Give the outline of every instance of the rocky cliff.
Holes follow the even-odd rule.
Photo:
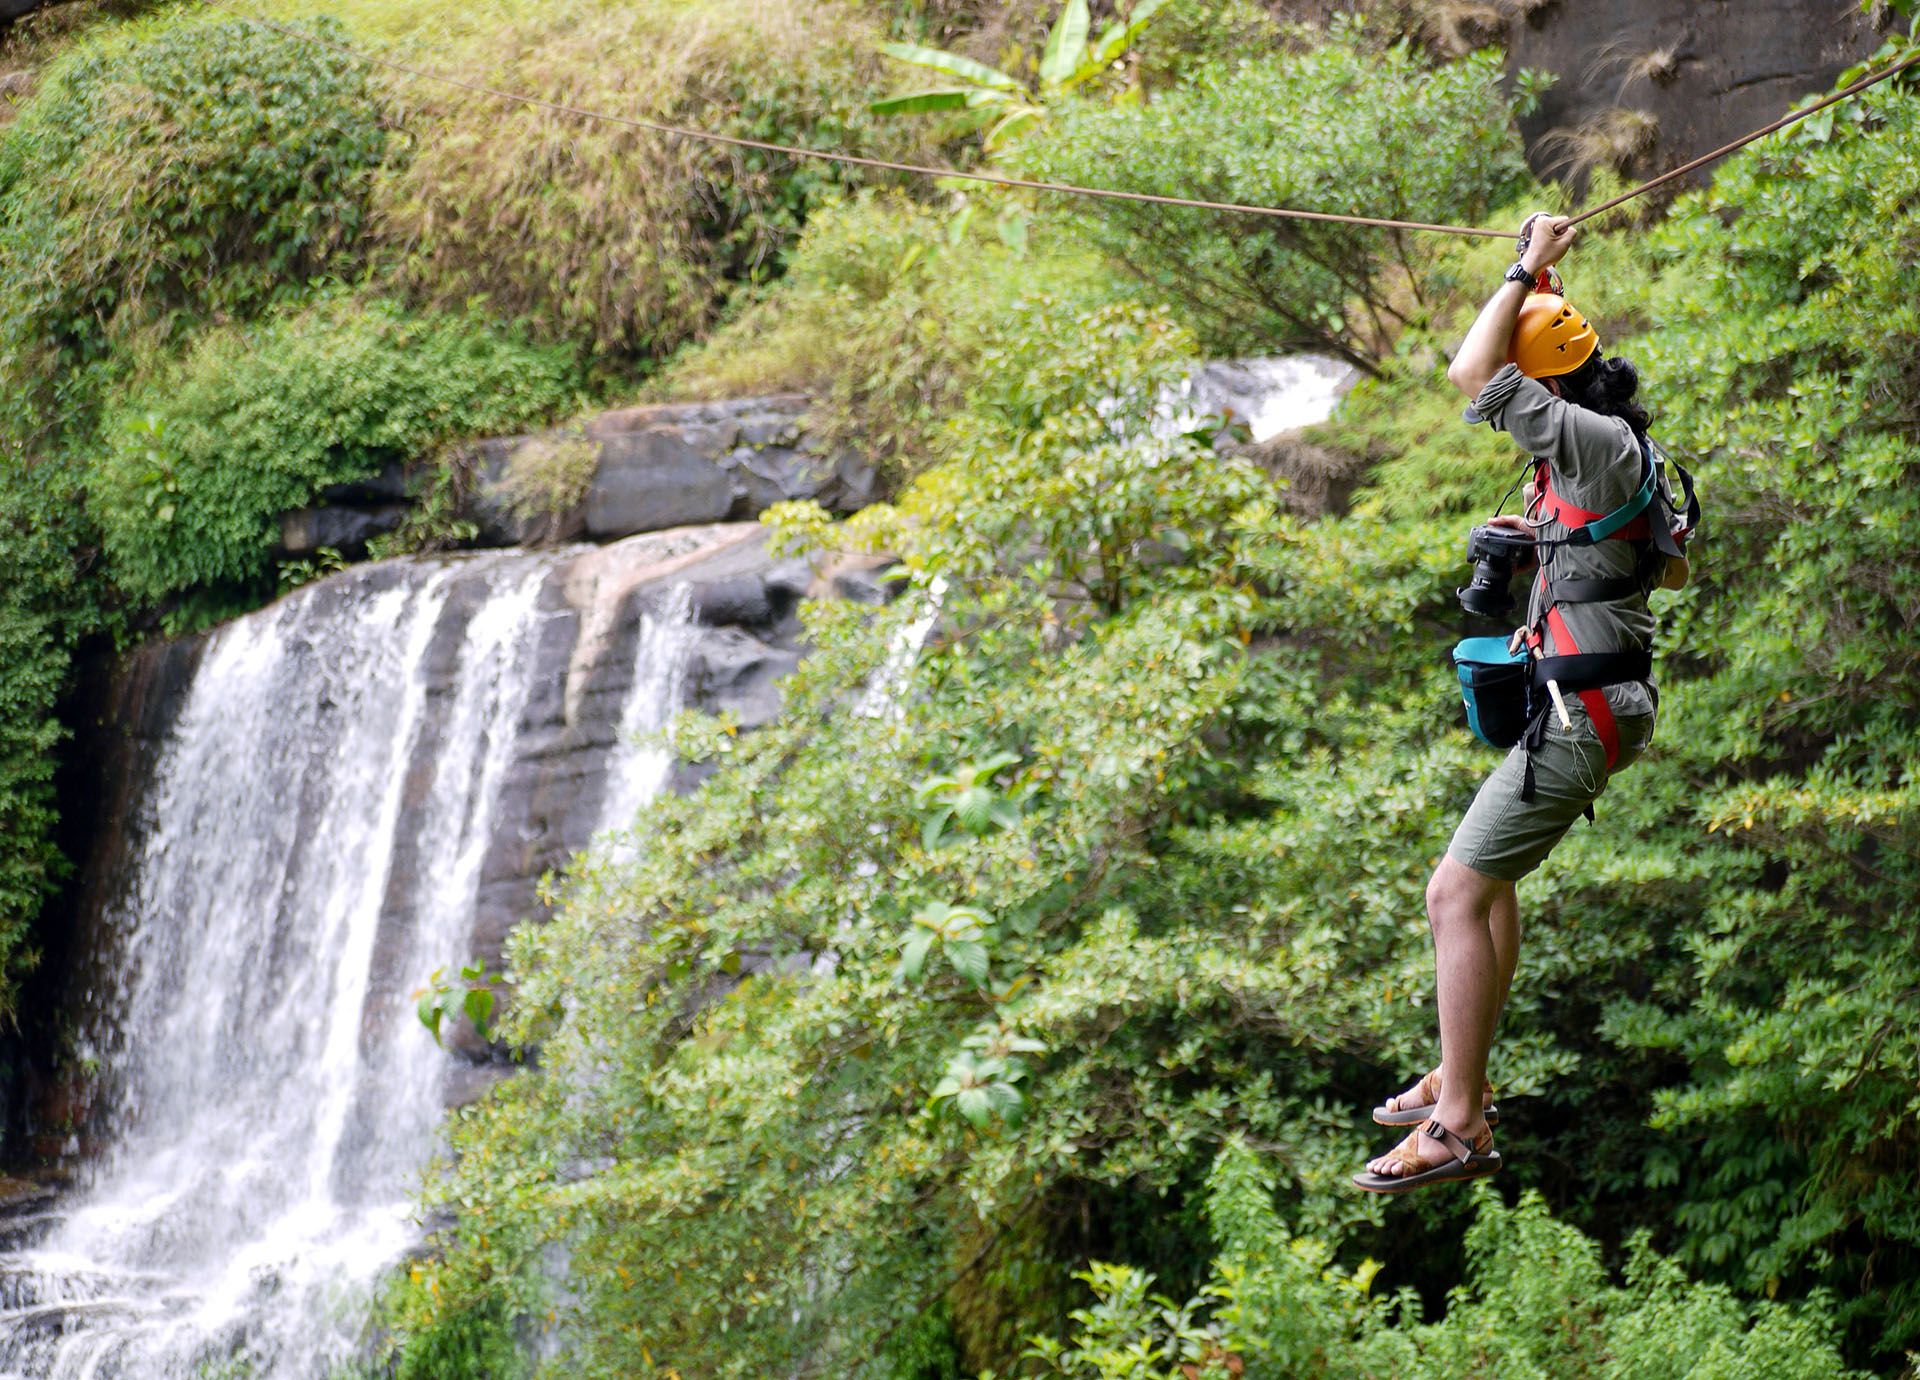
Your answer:
[[[1558,77],[1536,114],[1521,122],[1531,162],[1539,174],[1580,179],[1597,166],[1617,165],[1634,177],[1647,176],[1702,154],[1778,116],[1803,97],[1828,89],[1839,72],[1872,53],[1883,39],[1882,26],[1851,0],[1784,0],[1763,4],[1742,0],[1538,0],[1505,8],[1482,36],[1507,43],[1510,70],[1531,69]]]

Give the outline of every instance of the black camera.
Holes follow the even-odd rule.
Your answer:
[[[1501,617],[1514,608],[1515,601],[1509,587],[1516,568],[1531,562],[1535,555],[1533,535],[1494,525],[1483,525],[1472,528],[1466,557],[1473,567],[1470,585],[1455,590],[1461,605],[1469,613],[1492,619]]]

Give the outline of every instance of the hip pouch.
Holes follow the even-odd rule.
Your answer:
[[[1506,637],[1478,637],[1462,640],[1451,653],[1463,695],[1469,729],[1481,740],[1497,748],[1510,748],[1521,740],[1532,718],[1530,697],[1531,669],[1527,650],[1510,651]]]

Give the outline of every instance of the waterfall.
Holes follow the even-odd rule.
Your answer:
[[[631,647],[606,637],[607,666],[569,656],[581,618],[556,591],[574,551],[380,563],[308,587],[209,636],[167,735],[152,754],[133,835],[103,920],[84,1041],[105,1075],[95,1114],[105,1145],[37,1245],[0,1256],[0,1376],[51,1380],[180,1380],[210,1374],[316,1380],[360,1346],[371,1285],[420,1238],[411,1203],[456,1075],[487,1055],[470,1037],[466,1062],[442,1050],[414,1017],[409,992],[437,967],[453,971],[471,956],[482,894],[503,885],[496,854],[530,835],[530,812],[562,808],[513,782],[585,731],[562,714],[589,699],[560,683],[595,675],[598,699],[616,699],[622,741],[589,743],[599,774],[576,773],[564,795],[593,794],[574,814],[622,825],[667,776],[665,753],[628,746],[630,732],[659,726],[677,703],[689,643],[685,592],[643,616]]]

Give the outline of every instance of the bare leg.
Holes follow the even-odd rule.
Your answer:
[[[1506,1003],[1519,957],[1520,928],[1515,885],[1509,882],[1496,881],[1489,917],[1489,928],[1498,974],[1498,1003],[1496,1009],[1496,1023]],[[1422,1103],[1420,1084],[1387,1099],[1386,1105],[1390,1111]]]
[[[1520,926],[1515,883],[1495,880],[1495,888],[1489,916],[1489,927],[1498,969],[1498,1001],[1496,1007],[1496,1022],[1504,1009],[1518,962],[1520,942]]]
[[[1436,981],[1442,1051],[1442,1088],[1435,1115],[1446,1128],[1470,1142],[1486,1129],[1481,1101],[1488,1051],[1518,953],[1518,916],[1512,885],[1482,874],[1444,856],[1427,887],[1427,905],[1436,950]],[[1394,1172],[1378,1159],[1370,1163],[1375,1172]],[[1432,1147],[1429,1161],[1438,1164],[1445,1151]]]

